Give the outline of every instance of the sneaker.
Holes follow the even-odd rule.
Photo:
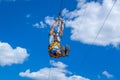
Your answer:
[[[64,46],[61,46],[60,49],[62,57],[63,56],[65,56],[65,50]]]
[[[66,45],[65,50],[65,55],[68,56],[70,51],[70,49],[69,45]]]

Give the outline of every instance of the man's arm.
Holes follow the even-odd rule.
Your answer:
[[[61,19],[61,24],[60,35],[62,37],[64,29],[64,21],[65,20]]]
[[[56,24],[57,20],[55,20],[50,30],[50,33],[48,33],[53,35],[54,31],[54,28]]]

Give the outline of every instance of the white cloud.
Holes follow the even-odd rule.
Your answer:
[[[54,18],[52,17],[46,16],[44,22],[43,21],[37,22],[34,24],[33,23],[33,27],[40,28],[45,28],[48,24],[51,28],[52,23],[53,25]]]
[[[39,28],[40,26],[40,24],[39,23],[35,23],[34,25],[33,23],[33,27]]]
[[[46,26],[41,20],[40,24],[41,28],[44,28]]]
[[[45,23],[51,26],[53,24],[54,20],[54,18],[52,17],[47,16],[46,18],[45,16]]]
[[[29,56],[26,49],[25,48],[17,47],[14,49],[7,43],[3,42],[0,42],[0,66],[3,66],[15,64],[22,64],[27,57]]]
[[[108,71],[103,71],[103,73],[102,74],[108,78],[113,78],[113,75],[107,72]]]
[[[79,8],[84,5],[84,3],[87,1],[85,0],[77,0],[78,4],[77,3],[77,8]]]
[[[45,28],[46,26],[46,24],[41,21],[39,22],[38,22],[34,24],[33,23],[33,27],[40,28]]]
[[[74,11],[70,11],[66,9],[63,10],[63,16],[64,16],[66,20],[67,18],[66,22],[66,26],[72,28],[71,34],[72,32],[71,39],[74,40],[79,41],[86,44],[91,44],[104,46],[111,45],[115,46],[115,47],[119,45],[120,43],[120,29],[119,31],[120,25],[119,23],[120,19],[120,9],[119,4],[120,6],[120,0],[117,0],[117,1],[113,9],[112,10],[112,11],[107,20],[102,30],[97,38],[97,39],[93,44],[93,41],[95,38],[99,30],[103,23],[103,20],[104,22],[106,16],[110,10],[113,4],[113,0],[103,0],[103,2],[102,4],[93,2],[87,3],[83,3],[86,1],[82,0],[77,0],[78,2],[77,7]],[[83,1],[82,3],[81,5],[81,1]]]
[[[71,72],[66,69],[67,65],[62,63],[63,62],[59,62],[51,61],[50,62],[53,67],[51,68],[43,68],[38,71],[34,72],[31,72],[30,69],[29,69],[24,72],[20,72],[19,74],[21,77],[25,77],[30,78],[34,80],[48,80],[48,76],[50,71],[50,77],[49,75],[50,80],[90,80],[90,79],[77,75],[71,74]],[[67,75],[71,75],[72,76],[67,76]]]
[[[50,63],[52,65],[59,68],[66,68],[68,66],[66,65],[61,62],[56,62],[53,60],[51,60]]]

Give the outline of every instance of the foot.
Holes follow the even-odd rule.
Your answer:
[[[65,56],[65,50],[64,46],[61,46],[60,49],[62,57],[63,56]]]
[[[65,50],[65,55],[68,56],[70,51],[70,49],[69,45],[66,45]]]

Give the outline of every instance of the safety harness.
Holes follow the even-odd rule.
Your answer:
[[[54,43],[52,43],[52,44],[48,46],[49,55],[54,58],[59,58],[61,56],[59,54],[55,54],[55,55],[51,53],[51,50],[56,46],[58,46],[59,49],[60,47],[59,43],[60,45],[60,42],[56,39],[58,38],[54,36]]]

